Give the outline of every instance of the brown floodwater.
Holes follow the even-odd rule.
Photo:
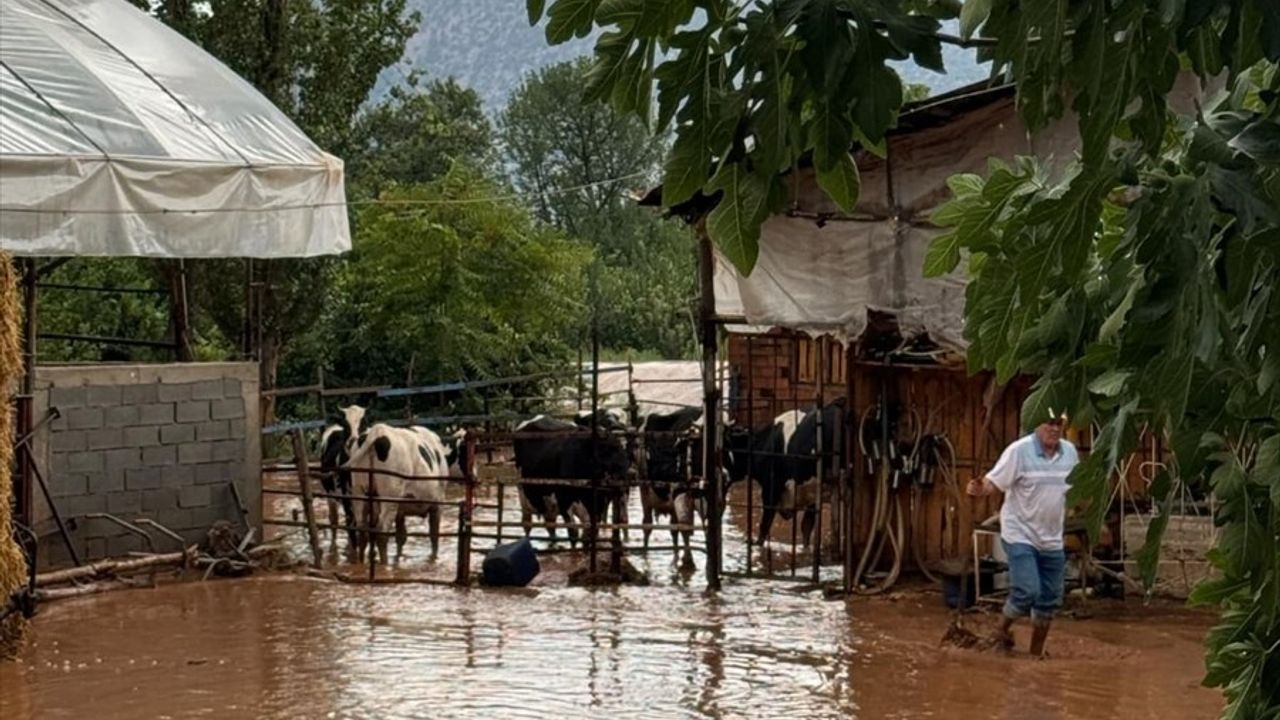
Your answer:
[[[632,558],[653,580],[652,586],[588,589],[566,587],[566,572],[582,563],[581,555],[548,556],[533,588],[507,591],[418,585],[351,585],[281,573],[236,580],[181,583],[62,601],[42,607],[17,662],[0,662],[0,719],[32,718],[838,718],[934,718],[1032,720],[1215,718],[1223,706],[1219,693],[1198,686],[1203,670],[1201,641],[1214,618],[1169,606],[1150,608],[1093,600],[1089,619],[1063,619],[1055,625],[1047,661],[939,646],[950,617],[936,591],[908,590],[886,598],[825,601],[819,592],[780,582],[734,579],[717,595],[706,594],[701,573],[680,573],[666,553]],[[446,537],[438,561],[427,559],[424,540],[411,539],[402,564],[386,571],[402,577],[452,578],[453,539]],[[728,530],[727,561],[742,558],[741,534]],[[993,617],[969,615],[967,626],[989,632]],[[307,547],[295,533],[287,542],[298,551]],[[667,533],[657,533],[653,541],[669,544]]]

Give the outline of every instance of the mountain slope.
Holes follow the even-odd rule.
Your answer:
[[[422,14],[422,28],[408,43],[403,62],[385,70],[373,95],[378,98],[391,86],[402,82],[411,69],[435,78],[451,76],[480,93],[489,112],[499,112],[525,73],[590,52],[594,41],[588,38],[552,47],[546,43],[543,27],[529,27],[524,0],[409,0],[409,5]],[[943,56],[950,72],[944,76],[905,63],[897,67],[905,81],[927,84],[936,93],[985,79],[987,67],[975,65],[972,52],[946,45]]]

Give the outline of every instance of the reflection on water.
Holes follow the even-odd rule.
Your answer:
[[[485,591],[422,586],[349,586],[283,575],[125,592],[65,602],[46,608],[19,663],[0,664],[0,718],[268,717],[403,718],[610,717],[789,717],[1077,719],[1088,718],[1210,718],[1221,708],[1217,694],[1196,687],[1201,672],[1199,644],[1208,619],[1187,614],[1063,621],[1054,638],[1055,659],[1039,662],[937,647],[946,618],[933,595],[913,595],[914,600],[834,603],[760,582],[731,584],[719,597],[676,586],[595,590],[548,588],[533,592]]]

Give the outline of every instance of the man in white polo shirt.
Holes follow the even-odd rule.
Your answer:
[[[1065,560],[1063,534],[1068,476],[1079,460],[1073,443],[1062,438],[1066,417],[1051,412],[1049,420],[1041,424],[1031,433],[1008,446],[993,469],[983,478],[969,480],[967,491],[972,496],[988,495],[997,491],[1004,493],[1001,515],[1001,538],[1009,564],[1010,593],[1004,608],[998,638],[1005,647],[1013,648],[1012,624],[1020,617],[1031,616],[1034,628],[1029,651],[1034,655],[1041,656],[1052,619],[1063,601]]]

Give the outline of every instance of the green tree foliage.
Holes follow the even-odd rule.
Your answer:
[[[216,0],[207,4],[186,0],[160,0],[153,12],[244,77],[299,125],[320,146],[343,157],[356,146],[355,120],[381,70],[401,58],[406,42],[416,28],[420,17],[405,12],[405,0]],[[333,258],[255,261],[255,280],[262,283],[260,293],[261,342],[258,348],[263,389],[274,387],[280,360],[292,338],[314,326],[321,310],[315,299],[326,297],[339,263]],[[196,309],[214,321],[224,337],[234,340],[242,336],[245,312],[243,287],[246,275],[242,261],[205,261],[191,264],[193,300]],[[263,418],[271,418],[274,406],[268,402]]]
[[[601,342],[606,348],[653,351],[665,357],[682,357],[692,351],[694,335],[690,321],[696,281],[696,256],[687,229],[637,206],[629,191],[656,181],[666,144],[652,137],[640,119],[596,102],[584,102],[581,91],[591,63],[585,58],[551,66],[529,75],[512,96],[499,120],[500,138],[517,187],[527,195],[537,218],[593,245],[602,264],[598,277],[601,302],[598,307]],[[563,189],[582,187],[569,193]]]
[[[472,167],[489,168],[493,163],[493,128],[478,96],[473,90],[460,86],[452,78],[431,81],[420,87],[417,77],[411,77],[409,85],[394,87],[382,101],[362,113],[356,122],[349,153],[345,158],[349,193],[353,198],[376,197],[388,183],[412,184],[431,181],[443,175],[452,162],[460,161]]]
[[[122,292],[92,292],[54,288],[40,288],[38,296],[38,319],[41,333],[69,334],[137,340],[166,341],[170,333],[170,314],[166,295]],[[153,261],[122,258],[102,258],[86,260],[72,260],[40,278],[43,283],[89,287],[159,290]],[[38,342],[39,361],[46,362],[113,360],[172,360],[172,353],[167,350],[116,345],[104,346],[84,342],[48,339]]]
[[[1274,293],[1280,240],[1280,127],[1277,123],[1280,5],[1270,0],[968,0],[962,4],[919,0],[675,0],[530,0],[531,20],[547,15],[547,39],[554,44],[601,27],[588,94],[646,118],[656,85],[658,129],[674,124],[677,136],[664,170],[664,202],[677,205],[702,190],[724,193],[707,223],[713,238],[744,273],[753,267],[760,224],[784,197],[778,174],[810,151],[822,186],[843,208],[857,200],[850,144],[876,149],[904,100],[902,83],[885,62],[909,57],[924,68],[941,66],[940,42],[971,42],[1018,88],[1018,107],[1033,130],[1073,109],[1082,140],[1077,166],[1058,172],[1032,161],[951,180],[957,199],[934,219],[954,229],[932,245],[927,269],[948,272],[968,254],[967,328],[974,367],[994,367],[1002,379],[1024,371],[1041,375],[1023,413],[1028,425],[1048,406],[1071,408],[1077,420],[1101,426],[1094,451],[1074,474],[1072,495],[1098,524],[1105,510],[1108,476],[1144,428],[1168,437],[1176,459],[1152,490],[1165,499],[1178,482],[1206,482],[1217,498],[1220,541],[1211,556],[1224,578],[1201,586],[1194,599],[1223,605],[1223,624],[1209,636],[1206,683],[1225,688],[1230,719],[1274,718],[1280,715],[1280,412],[1277,391],[1280,315]],[[1228,71],[1230,93],[1207,100],[1196,118],[1173,118],[1167,101],[1182,68],[1207,80]],[[1148,572],[1153,568],[1164,520],[1157,522],[1141,558]],[[962,39],[939,36],[937,17],[959,17]]]
[[[477,171],[458,165],[445,178],[423,185],[399,187],[383,193],[386,199],[429,203],[413,207],[375,206],[360,210],[354,256],[344,271],[327,341],[332,369],[345,382],[401,378],[412,356],[418,380],[441,381],[517,374],[569,361],[573,347],[566,339],[573,338],[585,315],[585,269],[591,260],[590,248],[533,219],[527,210],[509,201],[491,200],[510,191]]]

